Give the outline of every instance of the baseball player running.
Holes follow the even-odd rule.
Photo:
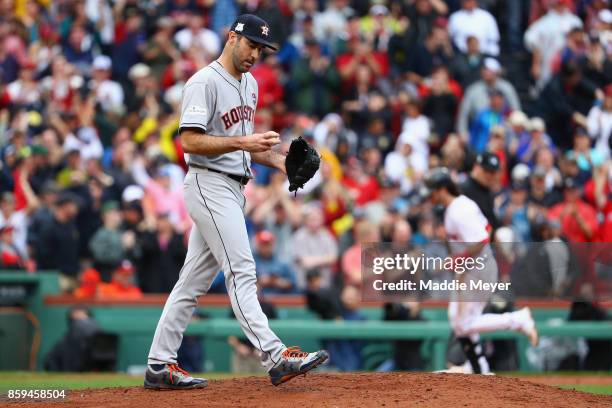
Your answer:
[[[268,321],[259,304],[256,292],[256,268],[250,248],[243,211],[245,204],[244,188],[252,176],[249,164],[254,161],[289,173],[289,179],[297,177],[298,188],[314,174],[319,163],[318,153],[311,155],[316,167],[305,175],[299,164],[291,163],[283,155],[271,149],[280,142],[279,134],[271,131],[260,134],[253,134],[258,88],[256,81],[249,71],[263,52],[264,46],[275,50],[268,24],[258,16],[246,14],[238,17],[231,27],[226,44],[219,59],[194,74],[186,83],[183,91],[180,126],[180,138],[190,168],[183,183],[186,205],[194,224],[190,234],[186,258],[177,282],[168,298],[157,326],[148,357],[148,367],[144,382],[145,388],[158,389],[186,389],[201,388],[207,385],[206,379],[192,377],[177,365],[177,351],[181,344],[184,332],[197,304],[198,297],[206,293],[218,271],[223,271],[231,305],[245,335],[261,353],[263,365],[267,370],[274,385],[278,385],[314,368],[328,359],[328,353],[323,350],[311,353],[303,352],[296,347],[287,348],[269,327]]]
[[[461,279],[468,280],[481,280],[492,283],[497,281],[497,265],[489,244],[489,232],[491,228],[477,204],[466,196],[460,195],[446,168],[435,168],[425,177],[425,184],[432,202],[445,207],[444,224],[451,253],[455,257],[468,257],[484,259],[484,268],[475,268],[464,273]],[[538,334],[529,308],[524,308],[518,311],[500,314],[482,314],[488,300],[484,294],[479,293],[477,299],[461,298],[461,294],[455,292],[448,306],[448,315],[453,332],[460,342],[467,358],[466,364],[461,369],[465,373],[489,374],[490,370],[480,342],[479,333],[503,330],[513,330],[525,334],[534,346],[538,344]]]

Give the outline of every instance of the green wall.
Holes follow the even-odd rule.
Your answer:
[[[120,336],[118,370],[125,371],[131,366],[142,366],[146,364],[146,358],[157,322],[163,306],[100,306],[94,305],[89,307],[101,327],[114,327]],[[18,286],[25,287],[27,291],[21,302],[27,309],[33,312],[40,322],[41,342],[37,360],[39,370],[43,365],[44,357],[66,332],[66,316],[69,306],[43,304],[44,295],[59,294],[58,275],[54,273],[23,274],[14,272],[4,273],[0,272],[0,289]],[[33,333],[32,326],[20,314],[0,314],[0,369],[28,368],[24,352],[30,346]],[[225,340],[207,338],[204,345],[206,360],[205,367],[206,371],[229,372],[230,350]],[[315,318],[310,312],[300,307],[278,308],[279,319],[307,320]],[[541,322],[555,318],[565,319],[567,311],[560,309],[539,309],[533,311],[535,319]],[[286,345],[298,345],[306,350],[316,349],[319,345],[317,340],[289,336],[282,338]],[[229,305],[220,307],[203,307],[198,310],[212,318],[227,318],[229,314]],[[446,310],[442,308],[423,309],[423,315],[427,320],[446,321]],[[379,320],[383,314],[381,308],[367,308],[362,310],[369,320]],[[425,356],[431,355],[432,351],[426,344],[422,350]],[[388,342],[380,342],[380,349],[388,348]],[[442,353],[441,348],[436,355]]]

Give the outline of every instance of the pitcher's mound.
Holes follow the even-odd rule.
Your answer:
[[[53,403],[46,402],[43,406],[91,408],[101,408],[226,407],[388,407],[514,407],[564,407],[573,408],[612,407],[612,396],[595,395],[576,391],[559,389],[554,387],[509,377],[450,374],[410,373],[375,373],[319,374],[313,373],[303,377],[298,377],[278,387],[272,386],[266,377],[252,377],[227,380],[211,381],[206,389],[186,391],[150,391],[139,387],[73,391],[65,402]]]

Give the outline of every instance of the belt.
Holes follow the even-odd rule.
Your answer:
[[[193,163],[189,163],[189,166],[192,167],[200,169],[206,170],[217,173],[222,174],[238,182],[243,185],[246,185],[250,180],[250,178],[245,176],[240,176],[220,171],[219,170],[207,167]]]

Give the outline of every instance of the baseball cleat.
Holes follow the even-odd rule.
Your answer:
[[[453,365],[446,369],[434,371],[434,373],[456,374],[473,374],[473,371],[470,364],[464,364],[462,365]]]
[[[179,390],[203,388],[208,385],[208,380],[201,378],[195,378],[190,376],[188,372],[182,369],[176,364],[155,364],[153,365],[148,365],[147,370],[145,375],[144,386],[147,389],[152,389],[159,390],[166,389]]]
[[[539,344],[539,336],[537,330],[535,326],[535,322],[532,316],[531,311],[529,307],[525,307],[521,309],[520,308],[519,313],[523,314],[525,320],[520,330],[520,332],[527,336],[532,346],[535,347]]]
[[[272,384],[276,386],[288,381],[299,375],[304,375],[309,371],[324,363],[329,357],[328,351],[322,350],[312,353],[302,352],[299,347],[290,347],[285,349],[281,356],[281,362],[271,369],[269,372]]]
[[[475,374],[470,363],[467,362],[462,365],[453,365],[446,369],[434,371],[433,373],[459,374]],[[489,371],[484,373],[478,375],[495,375],[495,373]]]

